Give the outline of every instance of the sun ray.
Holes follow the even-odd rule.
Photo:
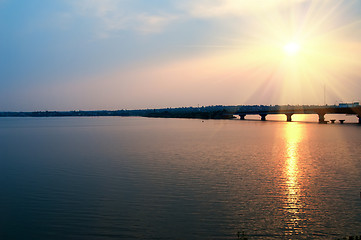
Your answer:
[[[340,97],[349,92],[343,83],[349,75],[353,78],[361,77],[359,71],[361,64],[357,57],[361,54],[361,45],[356,39],[360,37],[358,31],[361,20],[350,17],[343,20],[342,15],[352,7],[353,2],[346,5],[335,1],[301,1],[296,3],[282,4],[282,7],[274,11],[252,16],[247,31],[243,31],[239,37],[218,38],[219,42],[229,44],[229,57],[224,57],[226,65],[221,67],[228,70],[222,76],[240,77],[240,86],[246,86],[252,81],[252,86],[242,92],[242,102],[252,99],[272,99],[273,103],[282,104],[323,104],[323,86],[326,85],[330,95]],[[223,55],[223,44],[216,45],[210,44],[202,47],[219,49]],[[330,97],[330,103],[334,102]]]
[[[320,34],[320,31],[325,24],[330,22],[330,18],[334,17],[338,14],[335,14],[336,10],[341,6],[342,1],[338,1],[340,2],[334,6],[329,10],[326,12],[324,12],[324,9],[330,9],[327,7],[320,6],[315,5],[315,13],[309,15],[309,21],[313,21],[312,22],[308,22],[306,26],[305,33],[303,34],[304,38],[308,38],[311,36]],[[319,9],[323,9],[322,10],[322,15],[319,14]],[[316,9],[316,6],[317,6],[318,9]]]

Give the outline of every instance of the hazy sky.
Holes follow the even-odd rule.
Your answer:
[[[344,0],[177,0],[0,0],[0,111],[119,109],[150,108],[206,105],[273,104],[323,104],[325,97],[328,104],[334,104],[341,101],[352,101],[361,100],[361,1]],[[289,52],[289,46],[295,46]]]

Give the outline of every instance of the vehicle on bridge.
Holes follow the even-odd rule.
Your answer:
[[[351,103],[339,103],[338,107],[343,108],[354,107],[358,107],[359,105],[360,107],[359,102],[353,102]]]

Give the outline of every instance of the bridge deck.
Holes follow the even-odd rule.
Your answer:
[[[287,106],[283,107],[273,106],[268,107],[263,107],[259,109],[254,109],[239,111],[234,114],[241,116],[241,120],[244,120],[246,115],[261,115],[261,120],[265,121],[267,115],[272,114],[283,114],[287,115],[287,121],[292,121],[291,116],[294,114],[319,114],[319,123],[325,123],[324,116],[326,114],[352,114],[356,115],[359,119],[359,123],[361,124],[361,106],[351,107],[327,106],[312,107],[298,106]]]

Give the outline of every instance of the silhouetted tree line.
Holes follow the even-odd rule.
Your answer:
[[[233,118],[233,115],[239,112],[266,111],[270,110],[275,111],[293,107],[297,107],[306,109],[308,108],[323,107],[321,106],[309,105],[295,106],[285,105],[281,106],[277,105],[246,105],[230,106],[216,105],[214,106],[188,107],[153,109],[123,110],[107,110],[85,111],[80,110],[74,111],[45,111],[23,112],[0,112],[0,117],[83,117],[110,116],[134,116],[151,117],[174,118],[189,118],[212,119],[226,119]]]

